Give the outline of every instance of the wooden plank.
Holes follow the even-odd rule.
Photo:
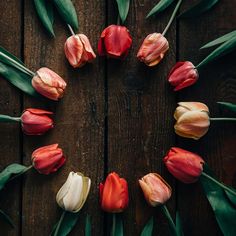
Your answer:
[[[123,62],[119,61],[109,60],[108,65],[108,75],[107,79],[108,89],[108,133],[107,137],[108,147],[108,172],[115,171],[123,177],[127,179],[129,185],[130,201],[129,208],[125,211],[123,216],[125,231],[125,235],[140,235],[141,230],[151,215],[156,214],[155,218],[156,222],[154,235],[169,235],[167,222],[158,209],[153,210],[147,206],[142,193],[138,185],[138,179],[150,172],[158,172],[166,179],[173,188],[173,196],[169,202],[167,207],[175,209],[175,183],[166,170],[162,162],[162,158],[170,147],[174,144],[174,136],[172,127],[173,123],[172,115],[175,102],[175,94],[171,93],[166,80],[169,64],[173,64],[175,60],[175,25],[174,23],[166,36],[169,40],[170,48],[164,60],[156,67],[150,68],[140,63],[136,57],[137,52],[144,38],[150,33],[163,31],[172,12],[174,6],[156,18],[145,20],[146,15],[154,4],[153,1],[131,1],[130,11],[128,17],[126,25],[130,32],[133,39],[133,45],[127,59]],[[117,11],[115,5],[115,0],[108,3],[108,24],[116,23],[117,15]]]
[[[104,153],[103,146],[104,124],[104,64],[98,59],[91,65],[87,65],[81,69],[75,70],[70,67],[67,62],[64,55],[63,46],[66,39],[69,35],[69,31],[64,23],[56,18],[55,25],[56,39],[49,39],[35,15],[34,9],[32,5],[32,1],[28,0],[25,5],[25,32],[24,53],[26,62],[34,71],[41,66],[47,66],[55,71],[63,77],[67,81],[68,85],[65,97],[59,103],[37,101],[25,97],[24,102],[24,107],[42,107],[54,111],[55,115],[54,117],[56,125],[52,131],[41,137],[25,137],[24,142],[25,163],[30,163],[30,154],[35,148],[40,146],[58,142],[63,149],[67,158],[66,165],[56,174],[49,176],[43,176],[38,174],[34,171],[27,176],[23,191],[23,211],[25,217],[23,223],[22,235],[49,235],[53,225],[58,221],[61,213],[56,203],[55,198],[57,192],[66,179],[70,171],[81,171],[92,179],[92,186],[88,201],[81,213],[80,220],[76,227],[70,235],[81,235],[84,229],[85,213],[92,215],[93,235],[103,235],[103,216],[101,211],[99,211],[98,196],[98,186],[103,177],[103,159]],[[86,34],[91,39],[92,45],[96,48],[98,36],[104,26],[105,20],[105,6],[103,1],[78,1],[73,1],[79,14],[80,31]]]
[[[222,0],[209,12],[196,19],[180,21],[179,28],[179,60],[189,60],[196,64],[208,54],[210,50],[199,52],[200,46],[218,37],[235,29],[236,12],[232,10],[236,7],[236,2],[226,0]],[[224,116],[225,112],[222,111],[216,103],[218,101],[226,101],[236,103],[236,83],[235,68],[236,64],[235,59],[236,54],[235,52],[227,56],[208,66],[200,74],[200,78],[197,84],[178,93],[178,101],[198,101],[206,103],[209,107],[212,117]],[[216,124],[212,122],[210,129],[207,135],[198,141],[193,141],[182,138],[178,138],[178,143],[180,147],[199,153],[207,162],[221,180],[230,185],[235,187],[235,168],[233,169],[236,163],[235,154],[235,124],[226,122]],[[178,191],[178,203],[183,222],[183,226],[185,230],[185,235],[221,235],[220,231],[217,225],[210,207],[205,197],[199,183],[189,186],[179,184]],[[189,2],[186,7],[191,6]],[[227,115],[234,115],[232,113]]]
[[[22,12],[21,7],[21,1],[17,0],[11,1],[0,1],[0,7],[1,11],[0,24],[0,45],[19,57],[21,56],[21,41],[22,37],[21,28],[21,16]],[[11,217],[17,227],[14,230],[0,220],[1,235],[7,235],[9,236],[18,235],[20,231],[20,224],[21,206],[20,202],[21,196],[21,180],[20,179],[11,183],[1,192],[0,203],[0,208]],[[12,162],[21,163],[21,143],[20,138],[22,134],[18,124],[12,124],[2,123],[0,125],[1,141],[0,154],[1,158],[0,163],[0,171]],[[21,95],[19,91],[2,78],[0,78],[0,114],[6,114],[14,116],[20,116],[21,112]]]

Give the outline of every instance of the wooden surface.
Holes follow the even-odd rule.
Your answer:
[[[149,172],[159,172],[173,188],[173,196],[167,204],[173,214],[177,208],[182,218],[185,235],[190,236],[221,235],[213,214],[199,184],[185,185],[178,182],[168,173],[162,162],[162,158],[171,146],[178,146],[201,154],[223,182],[236,187],[235,124],[229,123],[212,124],[207,135],[197,142],[175,136],[173,128],[174,123],[173,114],[177,101],[201,101],[209,106],[212,117],[231,115],[217,106],[216,101],[236,102],[236,52],[210,65],[200,73],[200,78],[197,84],[178,93],[174,93],[166,81],[167,74],[177,60],[189,60],[197,64],[209,51],[198,52],[201,45],[217,37],[234,29],[236,18],[236,1],[222,0],[208,13],[192,20],[177,20],[166,34],[171,48],[164,59],[157,67],[149,68],[137,61],[136,53],[144,37],[151,32],[162,32],[169,18],[174,6],[158,16],[145,21],[145,16],[154,4],[152,0],[143,0],[131,1],[130,11],[126,24],[133,38],[133,45],[128,57],[124,62],[104,59],[97,57],[93,64],[78,70],[73,70],[66,61],[63,50],[63,45],[69,33],[64,23],[57,16],[55,23],[56,39],[50,39],[36,16],[32,0],[9,0],[0,2],[1,15],[0,20],[0,45],[22,59],[28,67],[34,71],[43,66],[53,69],[67,81],[68,87],[64,98],[59,102],[38,101],[21,93],[1,78],[0,83],[0,113],[19,116],[24,109],[29,107],[44,108],[55,112],[55,128],[44,136],[34,137],[23,135],[18,124],[0,124],[1,143],[0,150],[0,169],[13,162],[30,164],[30,156],[34,148],[58,142],[63,149],[67,158],[66,165],[55,174],[48,176],[40,175],[33,170],[10,184],[0,194],[0,208],[13,218],[17,228],[11,229],[0,221],[0,236],[48,236],[52,226],[59,218],[61,212],[55,201],[55,196],[70,171],[80,171],[92,178],[92,187],[88,200],[81,212],[80,220],[70,235],[83,235],[84,218],[87,213],[92,216],[92,234],[98,236],[108,234],[110,225],[109,215],[100,211],[99,202],[98,186],[109,171],[116,171],[129,182],[130,206],[123,214],[126,236],[138,236],[142,228],[151,215],[155,215],[155,235],[169,235],[167,222],[158,209],[148,207],[136,180]],[[117,13],[114,1],[89,0],[85,1],[74,0],[80,24],[80,31],[88,35],[95,50],[101,32],[106,25],[116,23]],[[191,1],[185,1],[180,10],[188,8]]]

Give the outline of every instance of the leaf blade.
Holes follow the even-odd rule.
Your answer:
[[[147,18],[155,14],[158,14],[163,11],[171,5],[175,0],[160,0],[151,10],[146,17]]]
[[[200,49],[204,49],[207,48],[212,47],[225,42],[226,41],[230,40],[231,38],[236,36],[236,30],[233,31],[222,36],[202,46]]]
[[[41,97],[35,90],[32,85],[31,82],[32,77],[27,74],[23,73],[12,67],[0,62],[0,75],[16,87],[29,95],[36,97]]]
[[[124,23],[127,17],[129,11],[130,1],[131,0],[116,0],[118,6],[119,14],[119,15],[121,19],[122,23]]]
[[[231,103],[227,102],[218,102],[216,103],[220,104],[220,106],[224,107],[231,111],[236,112],[236,104]]]
[[[195,17],[201,15],[203,13],[204,13],[212,8],[219,0],[202,0],[202,1],[198,3],[189,9],[184,12],[179,16],[180,18]]]
[[[65,236],[69,234],[77,222],[78,221],[79,213],[77,213],[65,212],[65,214],[60,226],[58,233],[56,236]],[[49,235],[54,236],[56,228],[58,224],[57,222],[56,225],[55,224],[52,231],[53,232]]]
[[[220,46],[218,47],[212,52],[202,61],[196,66],[199,67],[200,67],[210,62],[231,52],[235,49],[236,49],[236,37],[225,42]]]
[[[55,37],[55,34],[53,28],[54,17],[53,14],[53,7],[51,1],[41,0],[34,0],[34,3],[36,11],[43,25],[47,31],[50,35],[51,36]]]
[[[154,220],[153,217],[151,217],[144,227],[141,233],[141,236],[152,236],[153,230],[153,224]]]
[[[221,230],[224,235],[236,235],[236,228],[234,224],[234,220],[236,216],[236,210],[229,200],[224,191],[224,190],[212,181],[206,178],[202,177],[200,177],[200,181],[202,185],[203,189],[210,204],[214,213],[219,226]],[[208,166],[204,165],[204,172],[213,177],[211,171],[208,167]]]
[[[12,164],[8,166],[1,172],[0,173],[0,190],[2,190],[3,189],[5,185],[9,180],[12,176],[13,175],[24,173],[27,169],[27,167],[26,166],[15,163]]]
[[[59,12],[59,13],[66,23],[70,25],[73,29],[78,30],[78,20],[76,11],[74,6],[71,0],[53,0]]]
[[[0,209],[0,218],[2,219],[13,228],[15,228],[15,226],[12,220],[5,212]]]

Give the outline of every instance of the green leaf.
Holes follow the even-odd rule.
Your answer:
[[[2,190],[7,182],[8,182],[13,175],[23,174],[24,172],[28,170],[28,166],[27,168],[26,166],[14,163],[15,164],[12,164],[6,167],[0,174],[0,190]]]
[[[16,87],[28,94],[35,97],[40,97],[42,96],[38,94],[33,87],[31,83],[32,78],[30,75],[23,73],[16,69],[12,67],[0,62],[0,75],[2,76],[12,84]]]
[[[5,212],[0,209],[0,218],[2,219],[7,223],[13,228],[15,228],[15,226],[12,220]]]
[[[116,0],[118,6],[119,14],[119,15],[121,19],[122,23],[124,23],[127,17],[129,9],[130,1],[131,0]]]
[[[114,236],[123,236],[123,224],[122,219],[120,214],[114,213],[113,214],[113,220],[112,231],[111,235]]]
[[[78,23],[77,14],[74,6],[71,0],[53,0],[60,14],[66,23],[70,25],[74,30],[78,30]]]
[[[146,17],[147,18],[155,14],[158,14],[163,11],[169,6],[171,6],[169,5],[175,1],[176,0],[160,0],[158,4],[156,4],[148,14]]]
[[[203,0],[201,1],[189,9],[182,13],[179,17],[184,18],[190,17],[194,17],[198,16],[212,8],[219,0]]]
[[[215,46],[219,44],[225,43],[224,42],[229,40],[234,37],[236,37],[236,30],[235,30],[218,38],[202,46],[200,49],[203,49]]]
[[[34,0],[35,8],[40,19],[43,25],[46,29],[47,31],[50,35],[51,36],[55,37],[54,31],[53,28],[54,17],[53,10],[53,6],[51,1],[43,0]]]
[[[201,62],[197,65],[197,69],[198,68],[208,63],[233,51],[236,47],[236,37],[234,37],[227,41],[222,44],[222,45],[218,47],[211,53]]]
[[[150,219],[146,224],[141,233],[141,236],[152,236],[153,230],[153,220],[154,222],[153,217],[150,218]]]
[[[91,220],[89,215],[86,216],[85,231],[85,236],[91,236]]]
[[[227,109],[232,111],[235,112],[236,112],[236,104],[231,103],[227,102],[216,102],[219,104],[223,107],[227,108]]]
[[[200,180],[207,198],[214,212],[216,219],[221,230],[223,234],[227,236],[236,235],[235,218],[236,220],[236,209],[233,205],[229,200],[229,199],[225,193],[225,191],[215,183],[207,178],[201,177],[200,176]],[[212,176],[212,172],[211,171],[207,165],[204,165],[204,172]]]
[[[184,235],[182,225],[180,216],[178,210],[176,213],[176,231],[178,236],[183,236]]]
[[[73,213],[64,211],[62,216],[60,217],[63,217],[61,222],[60,223],[61,218],[57,224],[55,225],[54,226],[52,232],[50,235],[53,236],[65,236],[69,234],[77,222],[78,221],[79,213]],[[59,224],[59,230],[57,234],[54,233],[56,233],[56,229]]]

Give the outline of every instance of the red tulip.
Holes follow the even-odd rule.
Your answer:
[[[98,52],[100,56],[104,56],[107,55],[108,57],[120,59],[124,59],[127,55],[132,43],[132,39],[127,28],[123,26],[115,25],[111,25],[106,28],[103,31],[100,38],[98,45]]]
[[[174,91],[177,91],[189,86],[190,86],[197,82],[197,81],[199,77],[198,72],[195,68],[195,67],[191,62],[187,61],[183,62],[177,62],[175,66],[172,69],[168,77],[168,81],[169,81],[171,85],[175,87]]]
[[[75,68],[81,67],[88,62],[92,62],[91,61],[96,58],[96,56],[90,44],[89,40],[86,35],[82,34],[76,34],[78,35],[73,35],[68,38],[65,43],[64,48],[65,54],[71,66],[72,66]]]
[[[169,48],[169,44],[167,40],[162,34],[158,33],[151,33],[153,34],[149,34],[144,40],[138,52],[137,57],[140,61],[145,63],[146,65],[150,66],[154,66],[158,64],[163,58],[166,52]]]
[[[36,149],[32,154],[32,162],[33,166],[39,173],[47,175],[51,173],[55,172],[64,164],[66,160],[63,154],[63,153],[62,149],[58,147],[58,144],[53,144],[51,145],[46,146]]]
[[[192,183],[196,182],[201,174],[202,174],[204,161],[199,155],[193,153],[180,148],[174,147],[172,148],[171,148],[167,155],[163,160],[169,172],[176,178],[181,181],[185,183]]]
[[[127,208],[129,200],[128,193],[128,187],[127,183],[125,179],[119,177],[119,175],[113,172],[108,175],[106,179],[105,184],[100,183],[100,195],[101,207],[104,211],[114,213],[122,212],[125,208]]]
[[[53,120],[47,115],[52,115],[53,113],[45,110],[29,108],[24,111],[21,117],[21,123],[23,132],[28,135],[41,135],[48,131],[49,129],[53,128]]]
[[[159,175],[155,173],[150,173],[146,175],[141,179],[139,181],[140,186],[142,189],[146,200],[151,206],[156,207],[156,206],[165,204],[166,200],[167,202],[171,196],[172,190],[171,188],[165,180]]]
[[[32,80],[32,85],[37,92],[46,97],[53,100],[57,100],[56,101],[63,97],[64,91],[66,87],[66,82],[57,74],[51,70],[45,67],[43,67],[38,70]]]

